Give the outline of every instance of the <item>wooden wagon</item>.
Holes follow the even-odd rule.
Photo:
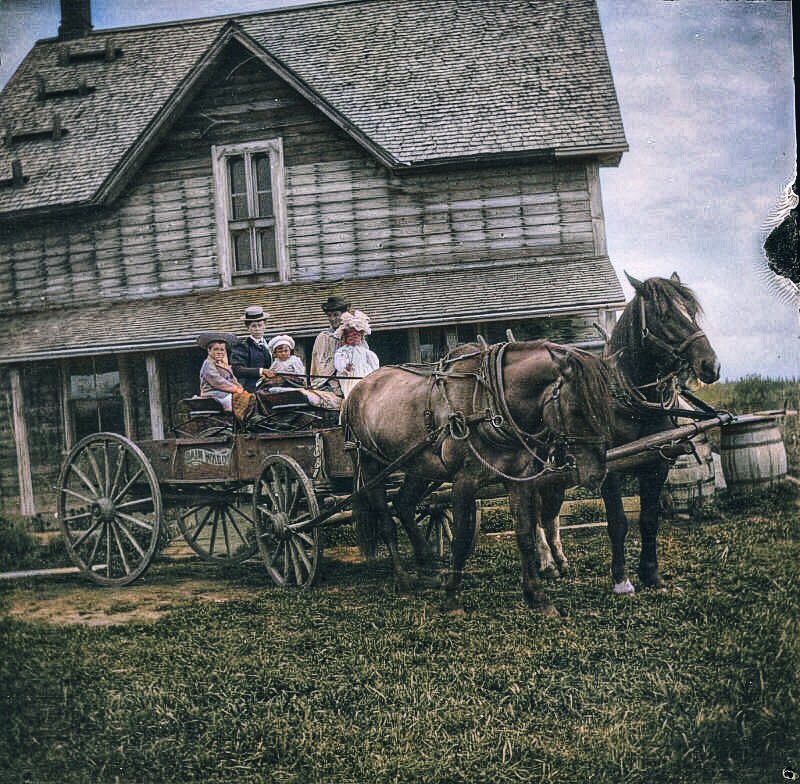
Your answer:
[[[365,489],[354,486],[353,465],[343,431],[329,416],[309,411],[302,401],[288,397],[289,402],[274,406],[278,417],[253,433],[239,429],[214,401],[199,399],[185,401],[185,421],[177,426],[175,438],[134,442],[119,434],[103,432],[91,435],[78,442],[64,460],[58,481],[58,519],[72,560],[88,578],[105,585],[126,585],[144,573],[166,538],[165,512],[172,511],[184,540],[202,559],[221,564],[240,562],[259,553],[272,580],[278,585],[310,586],[317,576],[322,552],[321,527],[347,521],[354,493]],[[608,451],[609,468],[623,469],[650,459],[673,459],[692,450],[690,437],[707,429],[736,421],[729,413],[721,413]],[[419,507],[418,521],[440,556],[445,553],[450,535],[447,493],[432,484],[428,496]],[[414,451],[425,447],[425,442],[412,448],[369,482],[373,485],[399,470]],[[482,495],[487,498],[503,492],[490,486]]]
[[[77,443],[64,460],[58,480],[58,518],[70,557],[86,576],[103,585],[125,585],[143,574],[166,539],[165,513],[171,512],[185,541],[202,559],[220,564],[241,562],[259,553],[276,585],[311,585],[317,576],[322,550],[320,527],[348,521],[353,488],[353,463],[348,454],[343,431],[336,423],[338,412],[315,411],[289,392],[273,408],[277,416],[254,431],[243,430],[211,399],[184,400],[184,420],[177,425],[175,438],[135,442],[121,435],[107,432],[92,434]],[[420,508],[420,522],[440,553],[444,550],[449,533],[442,499],[431,497]],[[398,466],[390,465],[381,480]]]

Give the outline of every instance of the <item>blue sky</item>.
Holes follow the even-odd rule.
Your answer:
[[[610,257],[629,297],[632,293],[622,271],[640,278],[677,272],[696,291],[705,311],[704,326],[721,359],[723,377],[731,379],[752,373],[775,376],[800,376],[800,324],[798,306],[776,296],[764,277],[763,238],[785,186],[793,179],[796,156],[794,124],[791,6],[788,0],[597,0],[630,149],[618,167],[600,170]],[[96,29],[300,4],[298,0],[139,0],[135,3],[92,0],[92,19]],[[0,0],[0,84],[4,84],[36,39],[56,35],[59,18],[59,0]]]

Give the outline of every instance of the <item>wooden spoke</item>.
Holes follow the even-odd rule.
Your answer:
[[[254,555],[257,547],[251,506],[251,485],[233,484],[213,484],[201,486],[194,490],[195,496],[188,495],[191,505],[181,511],[177,518],[178,526],[186,542],[203,560],[220,565],[241,562]]]
[[[89,490],[95,498],[99,495],[98,491],[95,487],[82,471],[79,469],[77,465],[72,465],[70,468],[81,480],[83,483]]]
[[[293,525],[318,515],[319,509],[313,485],[299,464],[291,458],[281,455],[271,455],[264,462],[253,492],[253,505],[258,547],[271,578],[276,585],[304,587],[311,585],[316,578],[321,557],[321,537],[318,529],[300,532],[292,530]]]
[[[143,471],[140,469],[134,476],[129,479],[123,489],[117,493],[113,500],[116,502],[121,498],[124,497],[127,492],[137,481],[142,475]]]
[[[62,466],[57,485],[59,523],[71,558],[88,578],[105,585],[125,585],[142,575],[152,561],[160,540],[162,521],[161,495],[156,475],[146,456],[133,442],[123,436],[112,433],[97,433],[84,438],[73,447]],[[102,551],[105,558],[105,564],[95,563]]]

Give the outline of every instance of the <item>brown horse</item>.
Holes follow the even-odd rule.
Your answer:
[[[504,344],[460,346],[436,366],[385,366],[360,382],[345,402],[342,419],[350,438],[357,443],[357,473],[367,482],[387,464],[409,453],[401,468],[407,474],[393,505],[412,543],[419,567],[433,565],[431,550],[415,522],[415,508],[433,484],[451,481],[454,527],[452,572],[443,585],[448,604],[454,607],[465,563],[473,548],[476,523],[475,498],[479,487],[495,479],[503,482],[508,492],[522,564],[523,594],[529,606],[549,614],[558,614],[539,586],[534,532],[541,519],[534,484],[598,486],[605,474],[605,453],[608,440],[609,392],[607,372],[600,360],[585,352],[542,341]],[[404,589],[412,585],[398,554],[395,524],[388,507],[383,485],[353,501],[363,551],[374,556],[378,528],[390,551],[398,585]]]
[[[691,375],[706,383],[712,383],[719,378],[719,362],[705,334],[696,323],[700,308],[694,293],[674,273],[670,279],[652,278],[642,282],[628,276],[636,294],[625,308],[609,339],[605,358],[610,372],[613,397],[611,426],[614,446],[675,427],[673,411],[678,403],[679,383]],[[669,462],[659,460],[632,470],[639,479],[641,548],[638,570],[639,579],[645,587],[660,587],[664,584],[659,573],[656,540],[659,522],[659,499],[669,468]],[[622,503],[620,474],[610,470],[602,486],[612,552],[613,593],[634,593],[634,588],[626,573],[624,547],[628,526]],[[541,493],[542,527],[537,533],[540,537],[539,551],[545,555],[539,569],[551,572],[553,560],[560,572],[568,567],[558,537],[558,516],[563,499],[563,490],[554,486]]]

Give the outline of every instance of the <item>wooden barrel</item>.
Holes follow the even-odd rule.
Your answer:
[[[714,464],[711,446],[704,433],[692,438],[697,453],[680,456],[669,470],[665,486],[663,499],[666,507],[676,515],[687,515],[712,498],[716,489]]]
[[[721,457],[724,474],[730,493],[742,493],[769,486],[785,477],[787,470],[787,456],[780,429],[774,417],[754,417],[746,421],[733,423],[722,428],[721,437]]]

